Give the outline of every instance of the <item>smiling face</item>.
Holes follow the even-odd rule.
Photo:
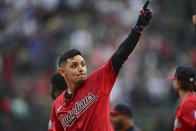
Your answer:
[[[75,84],[73,85],[78,85],[78,86],[80,85],[86,80],[87,76],[87,71],[86,64],[82,56],[78,55],[77,55],[72,58],[67,59],[66,63],[60,68],[59,67],[59,71],[64,78],[65,78],[66,82],[71,84],[71,85]]]

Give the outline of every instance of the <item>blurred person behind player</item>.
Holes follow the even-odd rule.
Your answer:
[[[195,30],[194,34],[195,32],[194,36],[195,34],[194,39],[195,44],[196,42],[196,14],[192,16],[193,26],[194,24],[194,32]]]
[[[142,131],[134,125],[133,114],[132,110],[127,106],[123,104],[118,104],[114,106],[110,111],[110,120],[113,126],[116,131]]]
[[[196,93],[195,95],[196,89],[196,70],[190,67],[186,66],[179,66],[176,70],[176,71],[174,76],[170,76],[169,79],[173,79],[173,87],[174,89],[181,101],[180,105],[179,105],[177,110],[176,113],[174,125],[174,131],[196,131]]]
[[[110,105],[109,96],[112,88],[115,82],[121,67],[135,47],[140,37],[142,31],[144,27],[148,25],[152,17],[151,10],[147,9],[148,1],[143,8],[139,16],[137,24],[133,28],[130,34],[108,61],[107,61],[105,65],[101,67],[92,73],[87,77],[87,72],[86,63],[81,54],[79,50],[75,49],[68,50],[63,53],[60,57],[59,62],[59,71],[64,78],[68,87],[68,89],[61,94],[53,103],[53,110],[52,114],[55,119],[55,125],[53,126],[54,130],[59,131],[106,131],[112,131],[112,126],[110,122]]]
[[[57,72],[58,73],[56,73],[51,77],[50,84],[51,82],[50,87],[50,89],[49,90],[50,94],[54,101],[66,88],[67,90],[67,86],[64,79],[61,74]],[[55,123],[54,122],[52,115],[51,115],[48,126],[48,131],[53,131],[53,126],[51,126]]]

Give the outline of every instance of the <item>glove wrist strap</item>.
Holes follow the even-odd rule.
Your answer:
[[[134,27],[138,30],[143,31],[143,26],[139,26],[137,25]]]
[[[139,33],[141,33],[141,30],[138,30],[135,25],[133,28],[133,30]]]

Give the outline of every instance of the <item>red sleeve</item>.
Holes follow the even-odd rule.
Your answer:
[[[187,102],[183,104],[181,115],[181,118],[183,121],[184,122],[191,127],[194,128],[196,120],[194,114],[194,106],[196,106],[191,104],[193,103],[189,102]]]
[[[95,85],[98,85],[97,88],[101,94],[104,94],[108,96],[110,94],[111,90],[113,87],[117,77],[117,75],[115,75],[112,64],[111,59],[109,59],[106,63],[105,65],[98,69],[89,76],[90,77],[90,81],[97,84]]]
[[[61,124],[58,120],[56,116],[55,109],[55,102],[53,105],[52,117],[51,115],[52,119],[52,123],[53,131],[64,131],[64,130]]]

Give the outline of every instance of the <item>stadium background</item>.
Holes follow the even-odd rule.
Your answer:
[[[48,92],[50,79],[51,75],[55,72],[57,67],[56,60],[61,53],[66,49],[71,48],[79,48],[83,53],[86,59],[89,73],[103,64],[108,59],[123,40],[137,21],[139,11],[145,1],[143,0],[1,0],[0,3],[0,99],[0,131],[40,131],[47,130],[49,116],[51,112],[52,102]],[[172,88],[172,82],[167,79],[168,76],[174,73],[176,66],[185,64],[196,67],[196,51],[194,37],[194,28],[192,22],[192,16],[196,11],[196,0],[151,0],[150,7],[153,13],[153,20],[143,33],[138,45],[132,54],[123,66],[111,95],[111,103],[122,102],[129,105],[133,108],[135,122],[139,127],[145,131],[170,131],[172,127],[172,121],[177,103],[177,98]]]

